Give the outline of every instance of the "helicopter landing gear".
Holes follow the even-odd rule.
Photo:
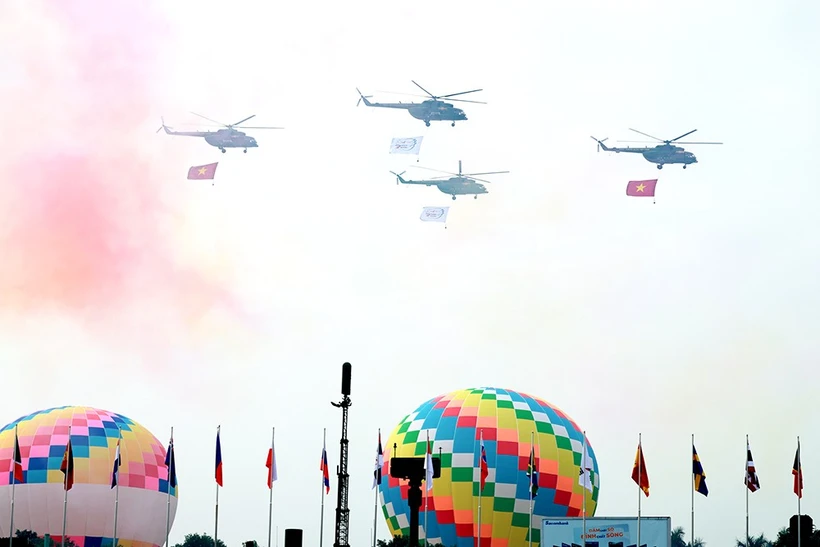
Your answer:
[[[474,199],[477,199],[477,195],[474,195]]]
[[[686,169],[687,167],[688,166],[684,164],[683,167],[683,169]]]
[[[455,122],[454,120],[451,124],[452,127],[455,127]]]
[[[429,120],[425,120],[425,125],[428,127],[430,127],[430,122]]]
[[[452,195],[452,200],[456,200],[456,196],[454,195]]]
[[[660,169],[658,170],[662,169],[663,165],[664,164],[658,164],[657,167],[657,169]]]
[[[224,148],[220,148],[220,149],[223,154],[226,153],[226,149]]]
[[[247,149],[245,149],[244,148],[243,153],[247,153]]]

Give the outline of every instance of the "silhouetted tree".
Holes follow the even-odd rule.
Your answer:
[[[173,547],[214,547],[214,539],[205,533],[201,534],[193,533],[195,534],[186,534],[184,540],[181,544],[177,544]],[[217,547],[226,547],[225,543],[221,540],[217,539]]]
[[[760,534],[759,536],[749,536],[748,541],[748,547],[771,547],[773,546],[772,542],[765,538],[764,534]],[[735,547],[747,547],[747,542],[739,539],[738,539]]]
[[[682,527],[677,527],[672,530],[671,535],[671,547],[705,547],[706,543],[700,538],[695,538],[694,543],[684,541],[685,533]]]
[[[410,544],[409,537],[399,535],[395,535],[392,539],[388,541],[382,540],[377,540],[377,547],[411,547]],[[439,543],[432,544],[431,542],[430,547],[445,547],[443,544]],[[419,547],[425,547],[425,543],[423,539],[419,539]]]

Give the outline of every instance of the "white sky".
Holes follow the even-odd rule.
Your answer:
[[[93,323],[86,314],[54,308],[21,311],[3,304],[0,355],[8,383],[26,388],[4,397],[3,424],[33,410],[64,404],[86,404],[119,412],[149,427],[164,443],[174,425],[182,500],[170,540],[195,532],[213,533],[213,445],[216,426],[221,423],[226,486],[220,493],[220,537],[232,547],[247,539],[266,542],[268,509],[264,462],[271,426],[276,426],[280,477],[275,496],[275,526],[305,528],[305,545],[317,545],[322,427],[327,427],[331,469],[338,463],[339,414],[328,402],[338,399],[341,362],[354,363],[351,418],[351,545],[368,545],[373,513],[371,474],[378,427],[386,434],[422,401],[451,390],[487,385],[527,391],[565,409],[588,433],[602,472],[598,516],[632,514],[638,490],[629,476],[640,431],[652,486],[643,514],[668,515],[689,534],[692,432],[706,473],[711,495],[697,498],[696,534],[712,546],[729,546],[744,533],[745,436],[748,432],[763,488],[751,497],[751,531],[773,537],[797,510],[790,472],[797,436],[801,434],[805,480],[803,512],[820,519],[816,394],[819,291],[816,151],[820,6],[815,2],[489,2],[223,2],[176,0],[163,6],[168,18],[164,34],[143,36],[162,51],[151,80],[152,100],[135,123],[98,139],[127,137],[150,159],[173,224],[167,231],[179,257],[212,272],[241,299],[244,321],[219,312],[185,320],[173,319],[174,301],[149,293],[120,314],[107,311]],[[463,159],[465,171],[512,171],[492,178],[489,195],[453,201],[433,188],[397,186],[389,170],[402,171],[416,158],[386,154],[391,137],[425,135],[419,165],[454,171]],[[425,126],[404,112],[356,107],[356,86],[376,100],[397,100],[379,90],[414,93],[411,78],[440,95],[482,87],[472,98],[488,105],[463,104],[469,122]],[[285,126],[284,131],[254,131],[260,149],[223,154],[199,140],[154,135],[161,115],[172,125],[195,121],[189,110],[229,123],[257,113],[252,125]],[[639,156],[598,153],[590,136],[642,140],[628,126],[667,139],[698,128],[687,140],[723,141],[723,146],[690,146],[700,163],[685,170],[671,165],[660,171]],[[624,196],[627,180],[659,176],[656,203]],[[215,185],[183,179],[190,165],[220,161]],[[452,206],[447,225],[419,222],[421,206]],[[336,477],[325,510],[325,546],[333,543]],[[7,65],[7,87],[32,85]],[[48,22],[26,19],[34,33]]]

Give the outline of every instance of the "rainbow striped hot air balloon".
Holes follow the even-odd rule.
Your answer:
[[[384,479],[379,487],[384,515],[392,535],[409,535],[409,507],[407,501],[407,481],[388,477],[391,457],[424,457],[428,432],[432,443],[434,456],[441,454],[441,477],[435,480],[427,502],[428,522],[424,523],[423,504],[420,516],[420,537],[427,537],[430,543],[441,543],[446,547],[475,547],[478,535],[478,503],[481,494],[481,547],[527,547],[531,532],[533,547],[540,544],[540,517],[581,516],[585,505],[587,516],[594,516],[599,490],[598,464],[588,438],[585,444],[582,430],[561,410],[540,399],[515,391],[493,388],[478,388],[457,391],[436,397],[422,404],[398,424],[391,434],[385,447]],[[531,484],[527,469],[534,450],[538,488],[533,499],[533,519],[529,527]],[[480,492],[480,437],[483,437],[489,471],[483,492]],[[582,471],[582,455],[585,445],[587,452],[587,474]]]
[[[165,543],[168,496],[168,470],[165,463],[166,448],[154,435],[133,420],[111,412],[85,407],[67,406],[39,411],[14,421],[0,430],[0,499],[11,499],[10,473],[1,471],[10,469],[14,448],[14,433],[16,424],[24,472],[24,481],[15,485],[14,526],[16,530],[32,530],[42,537],[46,532],[59,544],[63,524],[64,476],[60,469],[71,429],[71,441],[74,460],[73,484],[68,492],[66,535],[79,547],[112,547],[115,511],[115,491],[111,486],[117,442],[121,431],[120,451],[117,543],[123,547],[157,547]],[[0,503],[0,537],[7,537],[10,523],[9,503]],[[177,488],[171,487],[170,518],[173,524],[177,503]]]

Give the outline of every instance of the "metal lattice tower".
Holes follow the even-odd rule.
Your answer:
[[[342,427],[340,445],[340,459],[337,468],[338,484],[334,547],[348,547],[349,529],[349,510],[348,503],[349,485],[348,464],[349,442],[347,437],[348,429],[348,410],[352,403],[350,397],[350,383],[352,366],[348,363],[343,363],[342,388],[343,400],[338,403],[330,403],[335,407],[342,409]]]

